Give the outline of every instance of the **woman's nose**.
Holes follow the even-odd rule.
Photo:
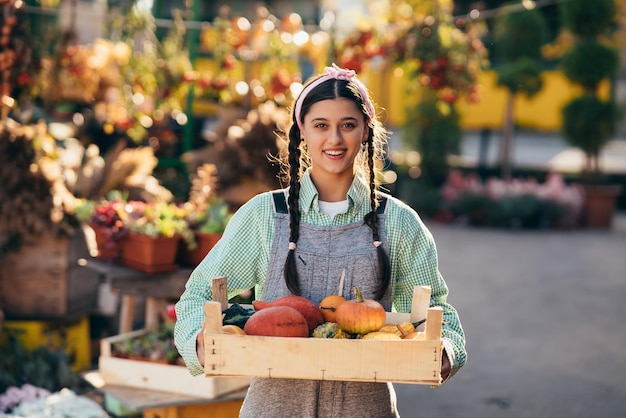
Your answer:
[[[331,129],[329,135],[329,141],[335,143],[341,143],[343,142],[343,138],[342,133],[339,127],[333,129]]]

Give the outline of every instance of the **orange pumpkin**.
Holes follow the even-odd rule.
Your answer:
[[[326,322],[336,322],[336,310],[338,306],[346,301],[345,297],[335,294],[326,297],[322,300],[319,306]]]
[[[381,329],[386,321],[386,312],[383,306],[379,302],[369,299],[364,299],[358,287],[354,287],[355,299],[347,301],[336,307],[335,318],[338,325],[345,331],[349,333],[363,335]]]

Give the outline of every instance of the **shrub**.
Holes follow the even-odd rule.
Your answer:
[[[544,228],[570,228],[578,226],[583,204],[583,191],[579,185],[567,185],[560,174],[550,173],[542,185],[534,179],[517,179],[507,182],[497,178],[491,178],[483,183],[474,175],[463,176],[459,171],[452,171],[445,185],[441,188],[442,210],[450,214],[449,218],[458,222],[464,222],[470,225],[509,228],[535,229]]]

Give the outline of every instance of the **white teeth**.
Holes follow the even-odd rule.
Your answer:
[[[340,155],[344,152],[340,151],[325,151],[327,154],[335,156]]]

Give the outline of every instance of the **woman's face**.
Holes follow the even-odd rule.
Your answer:
[[[303,135],[312,163],[311,174],[314,179],[332,179],[336,177],[352,178],[355,158],[360,151],[362,143],[367,139],[368,128],[365,122],[363,113],[353,101],[343,98],[338,98],[320,101],[312,105],[304,118],[303,127]]]

